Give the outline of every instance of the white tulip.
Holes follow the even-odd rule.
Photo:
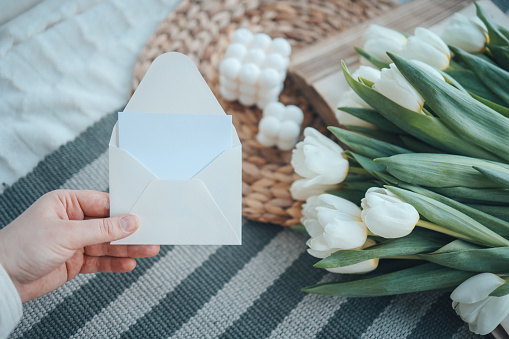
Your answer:
[[[310,197],[303,206],[303,216],[301,220],[311,238],[307,243],[309,247],[308,252],[313,256],[320,258],[324,258],[341,249],[349,249],[360,248],[365,244],[367,237],[367,230],[366,226],[361,219],[361,209],[353,203],[345,199],[329,194],[321,194],[323,195]]]
[[[388,57],[387,52],[398,53],[403,49],[408,39],[402,34],[394,30],[381,26],[375,24],[371,24],[366,32],[364,36],[365,42],[363,50],[380,60],[387,63],[392,63],[391,59]]]
[[[375,187],[371,187],[366,193],[365,197],[361,201],[362,211],[361,218],[371,232],[376,235],[386,238],[398,238],[410,234],[419,220],[419,214],[413,206],[404,202],[398,197],[386,189]]]
[[[320,184],[308,185],[308,179],[298,179],[291,184],[290,190],[291,196],[296,200],[305,200],[312,196],[315,196],[324,193],[325,191],[338,189],[340,188],[339,184],[322,185]]]
[[[350,88],[350,89],[344,92],[343,93],[336,107],[347,107],[368,108],[372,108],[365,101],[356,94],[354,90]],[[375,126],[348,113],[338,109],[335,113],[336,118],[341,125],[352,125],[371,128],[375,128]],[[360,66],[356,71],[351,74],[354,79],[361,77],[372,82],[374,82],[380,78],[381,70],[367,66]]]
[[[509,295],[499,297],[489,296],[489,294],[506,282],[496,275],[491,273],[481,273],[468,279],[458,286],[451,294],[452,306],[456,312],[464,321],[468,323],[471,331],[477,334],[485,335],[493,331],[509,314]]]
[[[379,258],[374,258],[376,259],[371,259],[367,260],[354,264],[342,267],[332,268],[327,268],[326,270],[333,273],[354,274],[358,274],[370,272],[377,268],[379,262]],[[367,239],[365,243],[361,248],[361,250],[374,245],[377,243],[371,239]]]
[[[422,27],[417,27],[414,32],[414,35],[409,37],[406,46],[401,50],[400,55],[408,59],[419,60],[429,65],[437,68],[443,70],[449,66],[450,58],[450,51],[445,42],[441,40],[439,36],[427,29]]]
[[[479,53],[484,50],[487,39],[487,29],[483,22],[477,17],[473,17],[469,18],[460,13],[455,13],[451,18],[447,26],[441,35],[442,40],[449,45],[462,49],[470,53]]]
[[[414,87],[410,84],[397,68],[395,64],[390,64],[390,68],[386,68],[382,69],[380,78],[376,80],[372,88],[397,104],[415,112],[421,113],[424,102],[424,100]]]
[[[303,189],[309,189],[314,186],[336,185],[342,182],[345,178],[348,172],[349,164],[346,158],[342,155],[343,149],[337,144],[313,128],[307,127],[304,131],[304,140],[298,143],[292,153],[291,164],[297,174],[304,178],[293,183],[291,189],[292,196],[296,199],[301,199],[304,194],[300,191]]]

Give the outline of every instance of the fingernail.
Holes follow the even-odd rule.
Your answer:
[[[133,231],[137,226],[137,219],[136,217],[132,215],[129,215],[124,217],[120,220],[120,224],[124,231],[129,233]]]

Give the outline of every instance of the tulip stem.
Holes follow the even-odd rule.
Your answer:
[[[370,175],[370,173],[363,168],[355,167],[350,166],[348,170],[349,173],[361,174]]]
[[[473,239],[462,234],[455,232],[444,227],[433,223],[422,220],[419,220],[416,225],[427,229],[445,234],[449,235],[456,238],[464,239],[468,241],[472,241]]]
[[[417,255],[399,255],[401,256],[396,256],[386,257],[383,259],[401,259],[418,260],[423,260]]]

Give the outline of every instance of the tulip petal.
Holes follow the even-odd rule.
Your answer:
[[[475,323],[481,311],[488,303],[490,299],[494,297],[489,297],[478,302],[472,303],[459,303],[455,308],[456,313],[462,318],[462,320],[468,323]]]
[[[328,190],[336,189],[339,185],[311,185],[307,184],[309,180],[307,179],[300,179],[293,182],[290,188],[290,192],[292,196],[295,200],[305,200],[312,196],[321,194]]]
[[[363,222],[343,221],[337,220],[326,225],[324,231],[323,237],[331,248],[351,249],[362,246],[365,242],[367,237],[367,229]]]
[[[317,198],[322,202],[333,207],[340,212],[351,215],[356,217],[360,217],[361,211],[359,207],[350,201],[330,194],[322,194]]]
[[[398,238],[410,234],[419,219],[419,215],[415,208],[409,204],[402,202],[397,203],[387,204],[380,204],[369,209],[365,216],[364,221],[371,232],[385,238]]]
[[[303,224],[307,232],[312,238],[317,237],[323,234],[324,229],[320,224],[317,219],[308,219],[303,221]]]
[[[509,314],[509,295],[501,297],[490,297],[488,304],[481,310],[477,319],[477,326],[476,333],[483,335],[487,334],[494,330]]]
[[[372,259],[360,262],[356,264],[346,266],[342,267],[332,268],[327,268],[326,270],[332,273],[355,274],[366,273],[374,270],[378,267],[379,260],[377,257],[376,259]]]
[[[500,286],[506,282],[498,276],[494,274],[490,273],[482,273],[474,276],[466,280],[455,289],[451,294],[451,299],[458,302],[463,303],[474,303],[484,299],[489,296],[490,293]]]

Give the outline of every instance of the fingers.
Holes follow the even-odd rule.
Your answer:
[[[82,220],[84,215],[91,217],[109,217],[109,193],[87,190],[78,190],[74,191],[70,190],[57,191],[57,192],[66,208],[67,214],[71,220]]]
[[[160,247],[159,245],[111,245],[108,243],[101,244],[88,246],[85,249],[85,254],[91,256],[103,256],[120,257],[143,258],[156,256],[159,253]]]
[[[80,273],[94,273],[98,272],[113,273],[122,273],[132,271],[136,266],[136,261],[132,258],[103,257],[99,257],[89,256],[84,256],[84,261]]]
[[[94,219],[75,221],[67,221],[68,229],[67,243],[70,248],[75,249],[98,244],[107,243],[127,237],[136,231],[139,226],[139,219],[133,215],[126,215],[110,218]]]

